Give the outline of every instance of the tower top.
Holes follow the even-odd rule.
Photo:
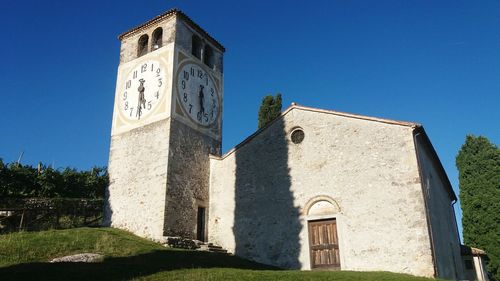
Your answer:
[[[224,46],[216,40],[207,32],[203,29],[196,23],[184,13],[180,9],[173,8],[157,16],[150,20],[127,31],[119,35],[118,38],[120,41],[145,29],[165,19],[170,17],[177,16],[181,18],[193,28],[201,34],[215,46],[223,52],[225,52]]]

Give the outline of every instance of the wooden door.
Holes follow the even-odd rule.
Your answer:
[[[197,240],[204,241],[205,241],[205,208],[201,207],[198,207],[197,218]]]
[[[312,269],[340,269],[340,263],[337,230],[335,219],[330,219],[326,220],[309,221],[308,227],[309,231],[310,256]]]

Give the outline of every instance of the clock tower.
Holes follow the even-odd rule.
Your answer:
[[[174,9],[166,12],[120,35],[121,46],[114,105],[109,162],[108,168],[110,181],[106,196],[105,224],[130,231],[140,236],[158,240],[165,236],[178,236],[205,241],[209,187],[209,154],[221,155],[221,143],[223,84],[222,66],[224,47],[182,12]]]

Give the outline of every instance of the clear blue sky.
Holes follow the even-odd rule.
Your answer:
[[[0,142],[0,156],[6,162],[15,161],[24,150],[23,164],[35,164],[39,161],[59,167],[71,166],[81,169],[107,165],[114,91],[119,55],[118,34],[173,7],[180,8],[226,47],[224,74],[225,84],[223,147],[225,152],[256,130],[257,111],[263,95],[279,92],[283,93],[285,108],[293,101],[303,105],[379,117],[423,123],[458,194],[458,183],[455,156],[467,134],[485,135],[496,144],[500,144],[500,2],[492,0],[478,1],[270,1],[133,1],[125,0],[51,1],[25,1],[3,0],[0,13],[0,52],[1,56],[0,81],[2,106]]]

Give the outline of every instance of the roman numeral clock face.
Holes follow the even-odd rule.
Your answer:
[[[139,120],[145,118],[153,112],[164,94],[166,81],[165,74],[166,69],[159,61],[153,60],[149,60],[140,63],[130,70],[126,78],[123,82],[119,105],[122,116],[129,120]]]
[[[216,87],[210,75],[199,65],[192,63],[186,63],[178,69],[177,78],[177,90],[180,103],[185,113],[196,123],[203,126],[209,126],[216,121],[219,113],[219,95]]]

